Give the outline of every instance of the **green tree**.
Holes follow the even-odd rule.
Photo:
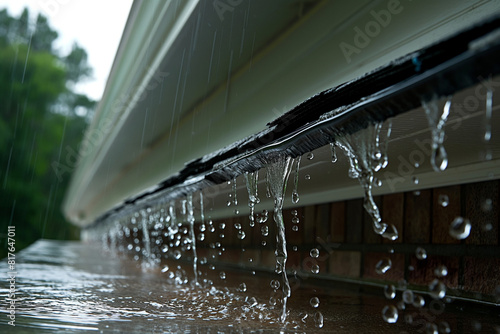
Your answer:
[[[54,51],[53,45],[58,33],[51,29],[47,19],[40,14],[32,25],[26,8],[18,18],[11,17],[6,10],[0,11],[0,258],[6,255],[6,234],[8,225],[16,225],[16,250],[20,250],[40,238],[63,239],[71,239],[78,238],[78,229],[66,222],[60,211],[60,207],[69,179],[60,180],[52,168],[52,163],[59,161],[64,154],[64,148],[68,146],[77,150],[84,131],[87,125],[86,118],[80,116],[74,111],[82,107],[90,113],[96,103],[84,95],[75,93],[73,89],[75,84],[91,75],[91,70],[88,65],[86,52],[75,43],[69,54],[61,56]]]

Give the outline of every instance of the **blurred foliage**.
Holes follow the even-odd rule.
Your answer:
[[[30,19],[29,11],[25,9],[19,18],[11,17],[6,10],[0,10],[0,226],[0,258],[6,257],[7,241],[6,234],[8,225],[16,225],[16,252],[40,238],[55,239],[77,239],[80,235],[78,229],[67,222],[62,215],[60,208],[69,180],[67,173],[63,179],[53,167],[64,159],[66,147],[77,151],[89,117],[79,116],[75,111],[86,111],[89,116],[95,105],[95,101],[73,91],[75,84],[91,75],[91,70],[88,65],[86,52],[75,43],[68,55],[59,55],[54,49],[53,44],[58,35],[50,26],[46,18],[40,14],[34,21]]]

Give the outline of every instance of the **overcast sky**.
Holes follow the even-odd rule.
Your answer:
[[[99,100],[102,95],[108,75],[114,59],[131,6],[133,0],[0,0],[0,9],[6,8],[11,16],[19,17],[24,7],[29,7],[31,19],[35,19],[37,14],[41,13],[48,17],[51,27],[59,33],[59,37],[56,43],[56,47],[63,55],[68,53],[74,41],[75,41],[87,51],[90,65],[93,69],[93,79],[77,87],[78,91],[85,94],[94,99]]]

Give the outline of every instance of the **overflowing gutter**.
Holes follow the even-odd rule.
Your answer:
[[[96,220],[95,225],[112,215],[134,210],[138,207],[152,205],[159,201],[167,202],[193,192],[231,180],[244,173],[256,171],[266,166],[268,156],[274,152],[284,152],[294,158],[335,141],[335,133],[353,133],[373,124],[420,107],[422,103],[448,96],[500,74],[500,20],[498,16],[465,30],[445,40],[396,60],[362,77],[325,91],[309,99],[270,123],[266,130],[214,153],[191,162],[175,176],[167,179],[151,189],[128,199]]]

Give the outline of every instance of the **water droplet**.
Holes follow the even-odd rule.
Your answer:
[[[226,273],[223,271],[222,270],[219,274],[219,277],[223,280],[227,279],[226,278]]]
[[[316,265],[312,265],[311,270],[312,273],[317,274],[320,272],[320,269],[319,265],[315,264]]]
[[[293,217],[292,219],[292,223],[297,224],[301,221],[300,220],[299,217]]]
[[[240,211],[237,209],[234,210],[235,215],[239,215]]]
[[[433,166],[436,171],[442,171],[446,170],[448,164],[448,160],[447,153],[443,145],[441,143],[433,152],[431,158],[431,162]]]
[[[427,253],[425,249],[421,247],[417,247],[415,253],[415,254],[418,260],[423,260],[427,258]]]
[[[401,311],[406,309],[406,303],[405,305],[404,300],[403,302],[402,300],[398,302],[397,305],[398,310],[402,310]]]
[[[242,227],[240,223],[235,223],[234,226],[237,230],[241,230]]]
[[[293,251],[298,251],[298,247],[294,245],[292,248]]]
[[[414,165],[415,168],[419,168],[420,167],[420,163],[419,162],[415,162]]]
[[[439,334],[437,325],[433,323],[427,323],[426,326],[426,334]]]
[[[298,211],[295,209],[291,211],[291,214],[295,216],[298,215]]]
[[[439,333],[446,334],[451,333],[451,329],[449,323],[445,321],[441,321],[438,326]]]
[[[310,160],[314,159],[314,154],[311,152],[310,151],[307,155],[307,159]]]
[[[181,252],[179,250],[175,250],[173,254],[175,259],[177,260],[181,258]]]
[[[247,287],[245,283],[241,283],[239,286],[239,291],[241,292],[245,292],[247,291]]]
[[[421,307],[425,306],[425,300],[422,296],[418,295],[414,295],[414,300],[412,304],[413,306],[417,308],[421,308]]]
[[[161,271],[163,273],[167,272],[169,269],[170,268],[166,265]]]
[[[299,202],[300,198],[298,192],[294,190],[292,193],[292,203],[297,204]]]
[[[128,250],[132,250],[134,248],[133,244],[128,244],[127,248]]]
[[[252,297],[248,299],[247,303],[249,306],[250,307],[254,307],[258,305],[258,303],[255,297]]]
[[[242,240],[245,239],[246,235],[244,231],[243,230],[239,230],[237,235],[238,239]]]
[[[229,200],[230,201],[226,201],[228,202],[226,203],[228,207],[232,205],[230,204],[233,203]]]
[[[376,264],[375,270],[377,274],[385,274],[392,266],[392,262],[389,258],[385,258],[381,260]]]
[[[487,200],[486,198],[482,204],[482,210],[486,212],[491,211],[493,208],[493,203],[492,199],[488,198]]]
[[[269,234],[269,229],[267,225],[265,225],[261,227],[261,232],[264,237],[267,237]]]
[[[396,295],[396,289],[394,285],[386,285],[384,288],[384,294],[387,299],[394,299]]]
[[[439,266],[435,268],[434,273],[437,277],[443,277],[447,276],[448,272],[448,271],[447,267],[443,265],[439,265]]]
[[[445,297],[446,293],[446,285],[438,279],[434,279],[429,286],[429,293],[433,299],[441,299]]]
[[[402,295],[402,300],[407,304],[413,304],[414,300],[414,295],[413,291],[409,290],[405,290]]]
[[[438,203],[443,207],[447,207],[449,204],[449,198],[448,196],[444,194],[440,194],[438,197]]]
[[[198,241],[204,241],[205,239],[205,234],[203,233],[199,233],[197,237]]]
[[[206,225],[204,224],[200,224],[199,229],[200,232],[205,232],[206,230]]]
[[[311,178],[312,177],[308,174],[306,174],[305,177],[306,180],[310,180]]]
[[[415,185],[419,184],[419,180],[418,177],[414,176],[412,177],[412,181]]]
[[[299,227],[297,225],[293,225],[292,227],[292,231],[296,232],[299,231]]]
[[[392,305],[386,305],[382,310],[382,316],[384,321],[391,324],[394,323],[396,323],[398,319],[398,311],[396,307]]]
[[[414,191],[413,190],[413,194],[414,196],[418,196],[422,193],[418,190]]]
[[[485,223],[483,226],[483,231],[486,231],[487,232],[492,230],[493,229],[493,225],[490,223]]]
[[[386,224],[386,226],[385,230],[382,234],[382,237],[387,238],[385,239],[391,240],[393,241],[398,239],[399,235],[396,226],[393,224]]]
[[[455,238],[459,240],[467,238],[469,236],[471,229],[471,224],[469,220],[470,219],[464,218],[459,216],[454,219],[450,226],[449,231],[450,235]]]
[[[312,250],[311,248],[310,255],[313,258],[318,258],[320,254],[320,252],[317,248],[313,248]]]
[[[312,297],[310,300],[310,305],[314,308],[315,308],[319,307],[320,301],[318,297]]]
[[[317,328],[322,328],[324,324],[324,318],[321,312],[317,311],[314,315],[314,319],[315,325]]]

